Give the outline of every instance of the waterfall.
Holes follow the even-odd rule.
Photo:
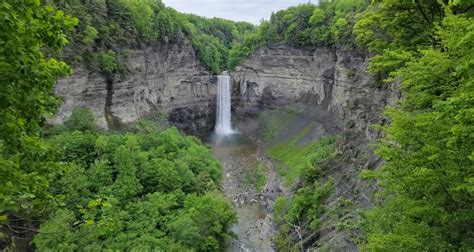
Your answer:
[[[226,135],[234,133],[232,129],[231,122],[231,89],[230,76],[225,70],[221,75],[218,76],[217,101],[217,113],[215,131],[218,135]]]

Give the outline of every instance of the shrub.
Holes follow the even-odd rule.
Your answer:
[[[73,108],[72,113],[70,117],[64,124],[66,128],[67,129],[71,131],[77,130],[80,131],[84,132],[88,131],[93,132],[97,131],[98,127],[95,116],[92,111],[88,108],[75,107],[77,108]]]

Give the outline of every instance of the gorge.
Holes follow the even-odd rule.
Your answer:
[[[368,146],[382,134],[371,126],[384,124],[382,113],[385,105],[395,103],[400,97],[394,86],[378,86],[367,69],[367,56],[363,51],[350,49],[321,47],[313,49],[301,49],[289,47],[280,47],[274,48],[264,47],[257,50],[230,74],[233,84],[232,95],[232,109],[235,116],[235,124],[242,133],[254,139],[260,139],[267,148],[272,145],[272,141],[261,139],[257,132],[262,132],[258,119],[262,111],[283,109],[291,105],[300,104],[306,112],[283,125],[281,131],[288,131],[282,139],[291,138],[305,128],[311,127],[304,142],[330,135],[340,135],[335,150],[343,155],[333,162],[324,178],[335,178],[334,191],[329,198],[327,204],[335,206],[341,198],[352,200],[354,208],[371,206],[371,188],[356,175],[363,168],[375,169],[382,164],[381,160],[372,153],[373,149]],[[223,118],[217,113],[219,106],[215,103],[226,94],[219,94],[217,83],[230,77],[226,76],[217,77],[205,71],[194,55],[193,49],[185,44],[178,46],[151,48],[134,52],[129,61],[133,70],[126,80],[118,79],[112,86],[112,96],[109,117],[119,120],[121,124],[130,122],[151,113],[169,113],[169,121],[185,132],[203,136],[211,133],[215,124],[216,132],[229,133],[229,129],[223,121],[224,128],[218,128],[219,119],[230,121],[230,117]],[[96,92],[105,86],[105,81],[99,78],[82,74],[79,68],[71,76],[59,81],[56,87],[57,94],[64,99],[59,116],[53,122],[65,121],[72,108],[78,106],[90,107],[95,113],[102,127],[110,127],[104,113],[106,91]],[[331,241],[327,246],[344,249],[353,248],[353,244],[344,232],[335,230],[330,226],[336,224],[337,220],[327,220],[327,231],[318,239]],[[230,103],[223,108],[230,112]],[[255,154],[254,158],[264,154]]]
[[[469,1],[324,0],[300,4],[276,11],[258,25],[179,12],[157,0],[99,0],[95,1],[7,0],[0,4],[0,196],[0,251],[380,251],[469,251],[474,249],[474,157],[474,80],[474,5]]]

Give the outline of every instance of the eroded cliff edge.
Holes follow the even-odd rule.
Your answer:
[[[334,180],[334,188],[326,202],[326,213],[321,217],[322,227],[317,233],[308,232],[302,239],[305,248],[327,248],[338,250],[357,250],[355,240],[358,236],[357,228],[341,228],[344,223],[358,222],[357,209],[371,207],[373,186],[361,179],[359,174],[361,169],[375,169],[382,164],[382,160],[373,153],[374,149],[370,144],[375,142],[383,133],[373,126],[387,124],[383,112],[386,106],[395,104],[400,97],[395,84],[388,85],[376,80],[367,70],[368,58],[364,51],[356,48],[330,48],[324,47],[309,49],[297,49],[288,47],[264,48],[257,50],[232,73],[234,82],[233,107],[244,131],[250,133],[259,131],[252,127],[252,123],[245,122],[250,117],[257,117],[262,111],[282,107],[293,104],[304,104],[307,109],[304,113],[317,127],[313,136],[317,138],[326,135],[337,135],[337,158],[330,163],[321,180],[326,180],[331,176]],[[351,202],[346,206],[341,206],[340,202]]]
[[[76,67],[71,76],[59,80],[55,89],[56,94],[62,99],[62,105],[58,114],[51,122],[55,124],[62,124],[70,115],[74,107],[86,107],[91,109],[96,116],[99,126],[105,129],[114,128],[134,121],[142,117],[157,114],[168,115],[171,122],[185,132],[200,135],[212,130],[214,123],[216,83],[215,77],[204,66],[197,57],[189,41],[183,40],[177,43],[169,44],[162,44],[142,49],[133,49],[129,51],[127,63],[128,73],[120,75],[118,74],[105,78],[101,73],[89,72],[83,67]]]

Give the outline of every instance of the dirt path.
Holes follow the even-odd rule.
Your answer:
[[[259,146],[247,139],[228,139],[225,141],[211,143],[215,157],[220,160],[223,166],[224,176],[222,183],[222,189],[226,196],[233,202],[234,208],[239,218],[239,222],[232,229],[237,236],[237,238],[231,241],[227,251],[274,251],[272,240],[275,230],[272,212],[275,199],[282,192],[277,173],[271,160],[267,156],[262,156]],[[247,175],[254,169],[256,169],[258,162],[263,162],[266,167],[266,173],[267,181],[264,188],[261,192],[257,192],[254,185],[248,183]]]

